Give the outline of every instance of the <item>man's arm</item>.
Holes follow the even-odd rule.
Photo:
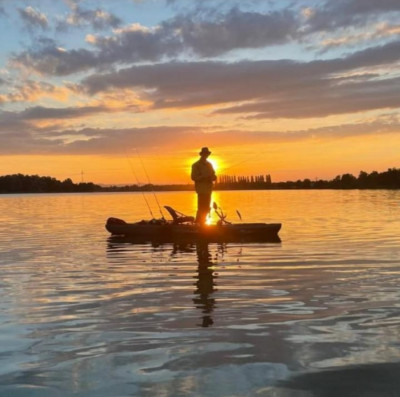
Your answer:
[[[202,176],[199,168],[196,162],[192,166],[191,175],[191,179],[196,182],[198,182],[202,180]]]

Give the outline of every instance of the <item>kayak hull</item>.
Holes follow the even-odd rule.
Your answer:
[[[105,226],[112,235],[130,237],[128,238],[144,242],[149,241],[171,242],[178,241],[190,241],[203,240],[211,242],[228,241],[263,241],[280,242],[278,233],[281,228],[281,223],[242,223],[238,224],[206,225],[202,226],[190,223],[188,224],[178,224],[171,222],[152,223],[151,221],[147,222],[126,223],[119,220],[116,223],[115,218],[109,218]]]

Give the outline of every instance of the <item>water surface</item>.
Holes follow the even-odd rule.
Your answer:
[[[106,217],[115,216],[130,221],[150,218],[141,193],[32,195],[0,195],[0,380],[1,396],[291,396],[399,396],[400,328],[400,242],[399,191],[252,191],[216,192],[214,197],[232,221],[238,222],[236,208],[246,222],[282,222],[281,243],[245,243],[172,245],[132,244],[125,240],[110,238],[104,228]],[[158,193],[159,201],[187,214],[194,214],[195,196],[188,192]],[[160,215],[154,199],[148,194],[153,213]]]

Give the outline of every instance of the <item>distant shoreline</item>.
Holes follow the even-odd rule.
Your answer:
[[[106,188],[99,190],[84,190],[44,192],[45,191],[35,192],[0,192],[0,196],[24,194],[63,194],[90,193],[88,194],[99,193],[149,193],[153,192],[157,193],[170,192],[195,192],[194,188],[180,189],[168,188],[168,185],[161,185],[159,189],[156,185],[152,190],[145,189],[123,190],[109,190]],[[286,187],[271,187],[273,188],[268,188],[258,189],[260,188],[234,189],[213,189],[214,192],[251,191],[281,191],[285,190],[290,191],[319,190],[345,190],[349,191],[358,190],[400,190],[400,188],[379,187],[355,188],[339,188],[325,187],[327,188],[320,187],[306,188],[302,187],[298,188],[296,187],[290,188]]]
[[[106,190],[84,191],[71,191],[43,192],[45,191],[37,192],[0,192],[0,196],[31,194],[29,195],[62,194],[73,194],[86,193],[90,194],[101,193],[146,193],[153,192],[157,193],[170,192],[195,192],[194,189],[156,189],[156,188],[150,191],[148,190],[111,190],[113,191]],[[364,191],[371,190],[380,191],[378,190],[395,191],[400,190],[399,188],[278,188],[258,189],[254,189],[250,188],[248,189],[214,189],[213,192],[234,191],[327,191],[331,190],[354,191]]]
[[[240,178],[225,176],[222,182],[218,180],[214,187],[214,191],[239,190],[364,190],[371,189],[376,190],[381,189],[396,190],[400,189],[400,169],[392,168],[380,173],[374,171],[369,174],[362,170],[357,178],[350,174],[339,175],[331,180],[313,180],[307,179],[294,181],[278,182],[272,182],[270,178],[254,177]],[[194,191],[194,184],[175,184],[159,185],[153,184],[116,186],[118,185],[104,186],[98,185],[91,182],[83,182],[76,184],[69,178],[63,181],[46,176],[14,174],[10,175],[0,176],[0,194],[39,193],[72,193],[95,192],[142,192],[155,191],[159,192],[168,191]]]

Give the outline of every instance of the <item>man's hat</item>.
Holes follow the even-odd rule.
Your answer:
[[[210,155],[211,153],[208,148],[209,147],[203,147],[200,152],[199,155],[201,155],[205,154]]]

